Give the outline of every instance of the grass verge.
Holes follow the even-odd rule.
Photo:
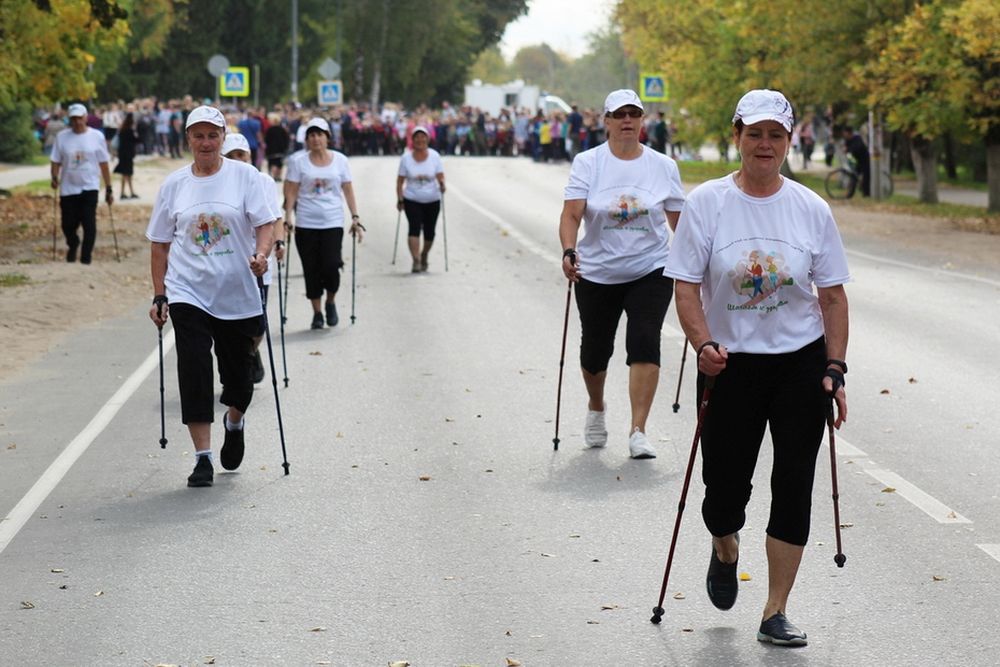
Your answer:
[[[15,272],[13,273],[0,273],[0,288],[15,287],[25,285],[30,283],[30,278],[23,274]]]

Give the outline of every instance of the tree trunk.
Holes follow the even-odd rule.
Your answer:
[[[917,178],[918,194],[919,200],[924,203],[938,203],[937,182],[937,166],[936,153],[933,141],[921,136],[911,136],[911,153]]]
[[[944,136],[944,163],[947,178],[953,181],[957,179],[957,168],[955,154],[955,147],[953,138],[951,132],[947,132]]]
[[[991,143],[988,135],[986,148],[987,156],[988,209],[992,213],[1000,212],[1000,136],[995,136]],[[990,133],[992,135],[1000,135],[1000,126],[998,126],[998,131]]]

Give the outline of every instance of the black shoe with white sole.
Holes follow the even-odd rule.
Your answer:
[[[807,635],[787,619],[783,613],[779,612],[763,621],[757,634],[758,641],[784,646],[794,647],[807,645]]]

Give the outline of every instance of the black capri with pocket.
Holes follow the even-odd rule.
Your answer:
[[[817,456],[823,437],[830,397],[821,387],[826,365],[826,340],[822,337],[795,352],[776,354],[729,353],[725,370],[718,375],[711,391],[701,434],[703,478],[706,488],[702,509],[705,523],[712,536],[721,537],[739,531],[746,522],[745,508],[751,496],[753,476],[765,430],[769,426],[773,447],[773,465],[770,480],[772,498],[767,534],[781,541],[800,546],[806,546],[810,528],[811,501]],[[699,372],[697,385],[700,403],[706,377]]]
[[[424,240],[429,242],[434,240],[437,219],[440,211],[441,201],[437,201],[425,203],[404,199],[404,209],[407,219],[409,228],[408,237],[419,237],[422,230]]]
[[[220,403],[245,413],[253,397],[254,386],[252,376],[254,361],[254,339],[260,328],[261,316],[237,320],[225,320],[214,317],[196,306],[184,303],[175,303],[168,307],[175,331],[182,418],[184,424],[214,422],[214,372],[212,360],[212,348],[217,359],[222,390]]]
[[[317,299],[322,297],[324,290],[334,293],[338,291],[340,283],[340,270],[344,263],[342,257],[342,247],[344,232],[343,227],[316,229],[295,227],[295,242],[302,265],[307,299]]]
[[[673,280],[663,275],[662,266],[638,279],[620,284],[597,283],[581,278],[576,284],[576,300],[581,323],[580,364],[587,373],[597,374],[606,370],[613,352],[615,336],[622,313],[626,314],[626,364],[649,363],[660,366],[660,341],[662,325],[673,294]]]

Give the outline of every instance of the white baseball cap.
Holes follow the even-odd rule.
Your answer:
[[[325,119],[318,117],[310,120],[306,127],[306,133],[308,134],[309,130],[313,128],[317,128],[323,131],[328,135],[332,134],[331,133],[329,125]]]
[[[87,111],[86,107],[82,104],[78,103],[73,103],[68,108],[68,117],[87,117]]]
[[[410,132],[411,137],[420,132],[424,133],[429,139],[430,134],[427,128],[421,125],[415,125]]]
[[[192,110],[188,116],[185,126],[185,130],[198,123],[206,122],[224,129],[226,125],[225,119],[221,111],[216,108],[206,105],[202,105]]]
[[[221,154],[225,156],[234,151],[241,150],[250,153],[250,148],[247,140],[241,133],[235,132],[227,134],[223,142],[221,150]]]
[[[611,113],[625,106],[635,106],[644,111],[642,103],[636,92],[630,89],[620,89],[611,92],[607,97],[604,106],[604,113]]]
[[[783,94],[777,91],[766,89],[757,89],[747,92],[738,103],[732,121],[735,125],[736,120],[741,120],[746,126],[769,120],[779,122],[787,132],[791,132],[794,122],[793,108]]]

